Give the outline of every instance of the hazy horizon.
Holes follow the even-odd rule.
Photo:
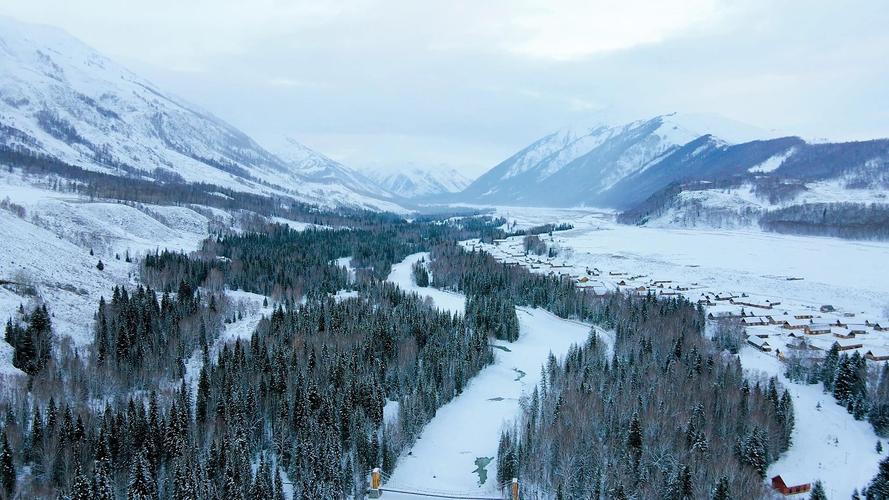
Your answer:
[[[807,137],[852,140],[889,136],[889,111],[877,105],[888,87],[889,11],[881,1],[857,2],[853,7],[825,2],[745,2],[743,6],[717,0],[648,3],[562,2],[411,3],[365,0],[339,5],[267,1],[246,5],[230,1],[120,5],[110,0],[92,0],[75,4],[56,0],[31,2],[0,2],[0,15],[60,27],[164,89],[211,111],[264,143],[285,134],[356,169],[446,165],[475,177],[540,136],[568,126],[590,126],[605,116],[620,122],[672,112],[713,113],[761,128]]]

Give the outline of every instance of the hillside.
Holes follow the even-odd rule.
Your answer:
[[[321,180],[307,174],[305,166],[284,160],[265,149],[243,132],[196,106],[175,97],[121,66],[59,29],[17,22],[7,18],[0,18],[0,99],[0,147],[45,155],[87,169],[119,175],[177,181],[210,183],[244,192],[286,194],[302,201],[328,206],[336,205],[403,211],[386,192],[374,192],[372,188],[356,193],[350,179],[330,177]]]

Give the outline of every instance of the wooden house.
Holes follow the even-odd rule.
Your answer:
[[[885,352],[881,352],[875,353],[870,350],[865,353],[865,358],[872,361],[889,361],[889,353]]]
[[[785,320],[782,324],[782,328],[792,330],[805,330],[809,325],[810,323],[796,320]]]
[[[763,352],[770,352],[772,349],[771,345],[769,344],[767,340],[759,337],[754,336],[748,338],[747,342],[754,347]]]
[[[749,326],[766,326],[768,323],[764,318],[760,317],[743,317],[740,321],[742,325]]]
[[[863,347],[863,344],[857,343],[859,344],[838,344],[838,350],[840,351],[844,351],[861,348]]]
[[[804,328],[805,333],[809,335],[816,335],[827,334],[831,333],[831,327],[828,325],[806,325]]]
[[[580,283],[585,283],[589,281],[589,278],[585,276],[584,276],[576,280]]]
[[[781,475],[777,475],[771,478],[771,485],[774,490],[784,495],[793,495],[807,492],[811,490],[811,483],[800,483],[788,485],[782,477]]]
[[[855,338],[855,333],[849,330],[842,328],[831,328],[831,331],[834,337],[842,339],[850,339]]]
[[[794,315],[794,318],[798,320],[809,320],[813,319],[813,315],[809,314],[797,314],[799,315]]]

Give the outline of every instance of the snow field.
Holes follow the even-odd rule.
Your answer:
[[[814,323],[831,323],[839,319],[846,323],[885,322],[889,313],[889,281],[883,269],[889,257],[889,243],[853,241],[831,238],[794,236],[754,231],[716,231],[624,226],[612,223],[606,215],[595,211],[499,208],[497,213],[517,222],[517,227],[528,227],[549,222],[571,222],[576,229],[554,233],[553,239],[541,234],[541,240],[560,249],[559,256],[531,271],[564,273],[574,276],[587,276],[586,269],[599,269],[599,276],[588,277],[597,288],[629,290],[639,286],[659,292],[675,293],[678,286],[689,288],[681,292],[691,300],[718,293],[748,294],[739,300],[755,303],[781,302],[772,309],[746,308],[748,312],[790,319],[796,314],[812,314]],[[739,358],[751,379],[763,380],[775,375],[793,396],[796,423],[791,448],[769,467],[768,477],[779,474],[791,484],[821,479],[830,498],[848,498],[854,489],[865,487],[875,474],[881,457],[874,449],[878,438],[868,422],[857,421],[819,385],[796,384],[785,378],[783,366],[773,353],[764,353],[745,345]],[[513,256],[523,253],[519,236],[493,246],[468,242],[492,253],[496,258],[527,264],[526,258]],[[879,347],[889,352],[889,334],[876,332],[840,343],[866,343],[866,348]],[[783,350],[787,331],[772,327],[747,327],[750,334],[769,332],[769,342]],[[707,311],[739,313],[742,306],[718,302]],[[832,343],[832,334],[811,337],[814,343]],[[837,308],[836,313],[820,313],[819,307],[827,303]],[[654,280],[670,280],[663,289],[651,288]]]

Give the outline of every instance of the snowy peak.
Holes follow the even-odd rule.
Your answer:
[[[298,176],[311,183],[338,185],[361,194],[377,197],[387,200],[393,198],[392,194],[365,175],[305,146],[292,137],[284,137],[277,146],[271,149],[283,162],[291,173]]]
[[[631,207],[673,184],[700,181],[716,181],[743,176],[770,176],[777,179],[832,178],[871,162],[878,165],[886,165],[885,141],[832,144],[810,144],[796,137],[776,137],[773,133],[711,114],[685,114],[674,113],[614,126],[600,125],[589,128],[562,130],[543,137],[488,171],[458,195],[458,201],[494,205]]]
[[[286,152],[293,156],[287,162],[262,147],[246,134],[196,106],[171,96],[59,29],[22,23],[6,18],[0,19],[0,147],[44,155],[87,169],[118,175],[128,175],[208,183],[246,192],[290,196],[300,201],[327,206],[344,206],[403,211],[384,190],[339,164],[292,141]]]
[[[417,198],[433,196],[448,193],[455,193],[463,190],[470,184],[471,180],[453,168],[445,165],[440,165],[436,167],[425,168],[415,167],[410,167],[394,173],[375,173],[374,177],[380,185],[397,195],[407,198]]]

